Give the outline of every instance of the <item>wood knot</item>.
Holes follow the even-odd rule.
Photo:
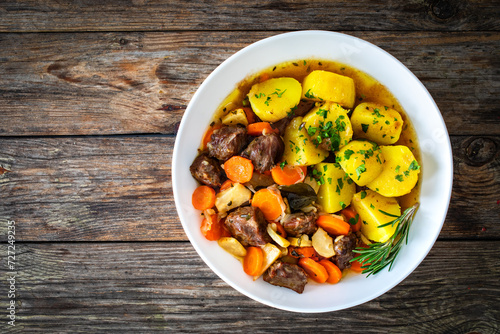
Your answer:
[[[432,14],[436,17],[443,20],[449,19],[455,15],[455,8],[451,5],[449,1],[445,0],[438,0],[433,2],[431,6]]]
[[[496,143],[492,140],[488,138],[477,138],[472,140],[466,148],[465,152],[468,159],[473,165],[482,165],[494,159],[498,149]]]
[[[119,44],[123,46],[123,45],[127,45],[129,43],[128,40],[127,40],[123,38],[122,37],[119,41]]]

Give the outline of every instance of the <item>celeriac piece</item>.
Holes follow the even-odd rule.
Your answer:
[[[232,237],[222,237],[217,240],[219,246],[239,260],[242,261],[245,256],[247,252],[244,246],[236,239]]]
[[[218,193],[216,197],[215,205],[220,214],[224,214],[228,211],[232,209],[240,206],[251,199],[252,195],[251,191],[241,184],[239,183],[233,183],[232,186]]]
[[[371,190],[366,190],[355,194],[351,203],[352,206],[359,215],[362,221],[361,228],[361,233],[367,238],[375,242],[386,242],[394,233],[396,229],[396,226],[389,225],[382,227],[378,227],[392,221],[401,215],[401,209],[396,199],[391,197],[385,197]]]
[[[281,236],[272,228],[271,224],[268,224],[266,228],[267,232],[272,239],[273,239],[279,246],[287,248],[290,244],[290,242],[286,239]]]
[[[373,180],[367,184],[367,187],[387,197],[398,197],[410,193],[415,186],[418,180],[418,175],[420,172],[420,167],[413,154],[408,147],[401,145],[394,146],[379,146],[384,158],[384,161],[382,173]]]
[[[260,271],[257,275],[255,275],[253,279],[255,280],[259,278],[269,267],[272,263],[273,263],[279,258],[282,253],[282,251],[276,246],[270,243],[268,243],[261,247],[264,255],[264,259],[262,267]]]
[[[235,125],[240,124],[246,126],[248,125],[248,120],[245,112],[242,108],[238,108],[228,112],[222,119],[222,123],[229,126],[231,125]]]
[[[399,112],[392,108],[379,104],[370,102],[359,104],[354,110],[351,116],[351,122],[353,127],[354,133],[357,138],[364,138],[375,142],[381,145],[387,145],[396,143],[399,140],[403,125],[403,120]]]
[[[378,176],[380,175],[383,169],[383,156],[380,149],[377,144],[371,142],[366,140],[355,140],[350,142],[337,152],[336,156],[336,160],[342,168],[357,185],[363,186],[372,181]]]
[[[287,239],[290,243],[291,246],[296,247],[308,247],[312,246],[312,242],[307,234],[303,234],[298,237],[288,237]]]
[[[355,85],[352,78],[331,72],[320,70],[313,71],[304,78],[302,85],[302,98],[315,101],[328,101],[335,102],[348,109],[353,108],[355,100]]]
[[[317,231],[313,234],[312,239],[312,245],[315,251],[320,255],[327,258],[331,257],[335,255],[333,239],[327,232],[320,227],[318,227]]]
[[[339,211],[349,205],[356,190],[356,186],[346,173],[338,164],[330,163],[319,163],[314,168],[313,175],[321,184],[318,193],[318,204],[320,204],[324,211],[330,213],[334,213]]]
[[[288,77],[282,77],[280,78],[272,78],[260,83],[254,84],[250,90],[248,96],[250,104],[254,112],[262,121],[275,122],[287,116],[299,104],[301,96],[302,88],[300,83],[296,79]]]
[[[282,160],[288,164],[293,165],[300,165],[304,166],[316,164],[324,160],[329,155],[328,151],[316,146],[310,139],[304,126],[302,125],[303,121],[303,117],[295,117],[288,125],[285,130],[284,139],[285,148]]]

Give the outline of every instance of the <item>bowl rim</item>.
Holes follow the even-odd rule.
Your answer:
[[[393,56],[379,47],[360,38],[337,32],[317,30],[305,30],[283,33],[268,37],[255,42],[241,49],[229,57],[213,70],[198,88],[191,99],[181,121],[175,142],[172,158],[172,186],[176,208],[184,230],[194,248],[206,264],[223,280],[236,290],[250,298],[269,306],[288,311],[307,313],[329,312],[344,309],[365,303],[384,294],[402,281],[413,272],[428,254],[438,237],[444,223],[449,206],[451,196],[453,177],[453,169],[451,144],[444,120],[434,100],[423,84],[409,69]],[[430,238],[426,238],[427,246],[412,263],[403,275],[399,275],[397,279],[373,293],[351,302],[346,302],[339,306],[310,308],[305,308],[278,303],[254,294],[241,286],[240,282],[235,282],[217,267],[207,255],[204,250],[204,246],[200,245],[188,225],[187,220],[182,209],[184,203],[181,199],[179,193],[180,185],[177,177],[182,169],[178,164],[181,153],[181,143],[178,139],[182,138],[184,133],[188,132],[186,119],[196,112],[193,107],[205,90],[212,82],[214,78],[219,76],[230,65],[237,61],[243,55],[250,54],[264,46],[305,37],[315,37],[329,39],[347,39],[359,45],[368,45],[372,50],[376,50],[396,65],[411,78],[417,89],[421,89],[428,103],[433,107],[433,111],[437,111],[435,118],[439,122],[438,127],[443,131],[439,144],[445,151],[442,155],[444,160],[449,163],[447,171],[441,171],[449,177],[443,180],[445,193],[440,197],[443,200],[439,226],[435,229],[436,233]],[[252,75],[270,66],[260,66],[262,67],[247,70],[248,75]],[[413,119],[406,108],[404,108],[409,118]],[[239,82],[246,77],[241,77],[236,81]],[[427,165],[423,164],[423,174]],[[231,91],[225,91],[226,97]],[[298,58],[290,58],[289,62]],[[366,74],[366,70],[360,69]],[[209,113],[213,115],[214,110]],[[327,59],[335,61],[337,59]],[[394,94],[398,100],[398,96]]]

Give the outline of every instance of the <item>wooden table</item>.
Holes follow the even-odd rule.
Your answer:
[[[1,332],[195,332],[311,332],[328,331],[358,333],[500,333],[500,7],[497,1],[478,0],[366,1],[202,1],[198,2],[143,0],[122,1],[70,0],[5,0],[0,3],[0,146]],[[184,111],[195,90],[216,66],[240,49],[260,39],[285,31],[316,29],[344,32],[376,44],[398,58],[423,82],[438,104],[450,133],[454,157],[454,183],[450,209],[439,239],[423,263],[401,284],[375,300],[350,309],[324,314],[298,314],[266,307],[233,290],[205,265],[186,238],[175,210],[171,186],[171,160],[176,131]],[[8,267],[9,224],[15,226],[15,263]],[[10,303],[14,301],[15,327],[9,324]],[[8,297],[11,286],[15,287],[15,297]]]

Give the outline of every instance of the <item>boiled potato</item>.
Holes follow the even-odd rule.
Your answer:
[[[351,116],[351,121],[354,131],[355,136],[359,138],[363,138],[371,140],[381,145],[387,145],[396,143],[399,139],[403,125],[403,121],[401,115],[395,110],[380,104],[368,102],[366,103],[362,103],[355,108]]]
[[[320,70],[313,71],[304,78],[302,86],[302,98],[315,101],[328,101],[335,102],[346,108],[353,108],[355,100],[355,85],[352,78],[331,72]]]
[[[383,156],[379,147],[375,144],[369,141],[363,140],[353,140],[336,153],[336,160],[353,181],[360,186],[363,186],[375,179],[383,171]]]
[[[320,181],[321,185],[318,192],[318,204],[320,204],[325,212],[332,213],[337,212],[349,205],[356,190],[356,186],[342,168],[336,164],[332,163],[319,163],[314,167],[313,175]]]
[[[361,228],[361,233],[369,239],[375,242],[386,242],[394,233],[396,229],[396,225],[389,225],[382,227],[378,227],[392,221],[401,215],[401,209],[396,199],[394,198],[385,197],[371,190],[367,190],[356,193],[352,200],[351,205],[359,215],[362,221]]]
[[[285,129],[284,138],[285,149],[282,160],[291,165],[303,165],[303,166],[316,164],[322,161],[330,154],[325,150],[316,146],[310,139],[304,126],[300,126],[303,122],[301,117],[295,117]]]
[[[320,144],[324,141],[328,140],[330,143],[330,150],[335,151],[347,144],[352,139],[353,133],[352,126],[346,111],[337,103],[327,102],[322,105],[315,107],[304,116],[303,121],[308,134],[315,143],[316,144]]]
[[[409,193],[415,186],[418,180],[418,175],[420,172],[420,167],[411,151],[408,147],[400,145],[394,146],[380,146],[380,149],[384,158],[383,172],[373,180],[367,184],[367,187],[387,197],[398,197]]]
[[[226,114],[222,119],[222,123],[229,126],[232,125],[243,124],[241,125],[247,126],[248,124],[248,120],[245,112],[242,108],[238,108],[231,111]]]
[[[287,77],[282,77],[280,78],[274,78],[253,85],[248,95],[249,101],[254,112],[262,121],[275,122],[285,117],[297,106],[300,101],[302,89],[301,85],[296,79]]]

